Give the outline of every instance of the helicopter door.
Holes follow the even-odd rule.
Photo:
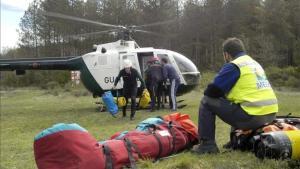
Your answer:
[[[186,82],[184,78],[183,77],[182,73],[179,68],[177,64],[176,63],[175,59],[174,59],[173,55],[169,54],[171,53],[166,53],[158,52],[160,53],[156,53],[156,56],[161,60],[162,58],[166,58],[168,60],[168,64],[169,62],[175,69],[179,76],[181,83],[182,85],[182,83],[186,85]]]
[[[150,59],[153,55],[154,57],[153,52],[145,52],[141,53],[137,53],[139,63],[140,67],[141,74],[143,78],[145,77],[145,73],[148,68],[148,64],[147,63],[149,59]]]
[[[132,67],[136,69],[139,73],[141,73],[140,70],[141,70],[139,64],[139,60],[138,62],[137,55],[134,53],[129,53],[131,54],[125,53],[120,52],[119,54],[120,56],[120,70],[124,68],[123,61],[123,60],[128,59],[132,62]],[[138,86],[140,86],[140,82],[138,82]]]

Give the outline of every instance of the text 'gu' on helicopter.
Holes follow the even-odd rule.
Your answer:
[[[101,96],[105,91],[110,90],[118,73],[123,67],[123,60],[128,59],[132,61],[134,67],[144,76],[144,73],[147,68],[147,61],[153,56],[157,57],[160,59],[165,58],[173,65],[180,77],[181,83],[178,89],[178,94],[183,94],[195,88],[200,82],[200,72],[191,60],[181,54],[174,51],[163,49],[156,49],[152,47],[139,47],[137,43],[131,38],[131,34],[135,32],[140,32],[155,35],[160,35],[154,32],[138,29],[142,27],[153,26],[174,22],[172,20],[159,22],[137,26],[121,26],[98,22],[85,19],[52,12],[43,12],[46,16],[76,21],[113,28],[110,30],[81,34],[77,36],[91,36],[99,34],[115,32],[119,35],[120,40],[114,42],[96,45],[94,47],[94,51],[80,56],[63,57],[45,58],[3,59],[0,60],[0,71],[12,71],[16,70],[17,75],[25,74],[25,70],[76,70],[80,71],[80,78],[85,87],[95,96]],[[114,90],[122,90],[122,81],[117,86]],[[114,95],[117,92],[113,91]]]

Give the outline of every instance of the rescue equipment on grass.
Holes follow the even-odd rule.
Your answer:
[[[111,92],[112,91],[109,91],[105,92],[102,96],[102,100],[104,103],[107,109],[113,116],[118,113],[118,107],[114,101],[114,98]]]
[[[118,107],[124,107],[126,105],[126,101],[125,97],[121,96],[120,98],[119,93],[117,90],[117,103]]]
[[[105,159],[102,146],[98,144],[96,140],[84,129],[78,125],[76,125],[80,127],[75,127],[69,124],[64,124],[54,125],[54,126],[45,130],[36,136],[34,143],[34,153],[36,164],[39,169],[62,169],[64,168],[69,169],[73,168],[84,169],[105,169],[102,163]]]
[[[291,130],[289,131],[279,131],[266,133],[260,134],[262,135],[257,136],[254,148],[254,152],[257,158],[262,158],[287,159],[291,159],[300,160],[300,130]]]
[[[139,107],[142,108],[147,108],[148,107],[151,100],[150,95],[147,89],[144,89],[142,93],[141,97],[139,101]]]
[[[126,167],[136,168],[136,161],[139,159],[149,159],[158,160],[159,158],[166,157],[189,148],[198,142],[196,135],[196,137],[190,133],[191,128],[187,129],[181,125],[182,120],[178,119],[172,120],[165,120],[162,118],[152,118],[142,121],[137,127],[138,130],[119,132],[115,134],[108,140],[102,142],[98,142],[84,129],[78,125],[63,124],[57,125],[45,130],[36,136],[34,143],[34,151],[36,163],[39,169],[47,169],[51,168],[60,169],[69,169],[73,168],[84,169],[118,169]],[[178,118],[181,116],[186,118],[187,116],[177,113]],[[193,129],[197,131],[197,128]]]
[[[126,101],[125,97],[118,97],[117,99],[117,103],[118,107],[124,107],[126,105]]]
[[[183,114],[176,112],[178,113],[174,113],[163,116],[163,119],[166,121],[176,121],[178,123],[190,133],[193,137],[198,138],[198,129],[197,127],[190,118],[188,114]]]
[[[236,130],[230,133],[230,138],[231,148],[245,151],[246,150],[254,152],[257,157],[262,158],[277,158],[275,159],[281,158],[286,159],[284,158],[300,159],[300,117],[277,117],[273,122],[258,129],[254,131],[250,130],[246,131],[240,130]]]

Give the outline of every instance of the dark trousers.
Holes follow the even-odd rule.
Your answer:
[[[241,108],[239,104],[235,104],[223,98],[212,98],[207,96],[203,96],[199,110],[198,127],[199,140],[208,140],[215,141],[215,125],[216,115],[225,122],[230,125],[234,128],[247,130],[250,129],[256,129],[264,125],[264,124],[272,122],[275,118],[275,113],[266,115],[259,116],[249,115]]]
[[[151,109],[154,109],[157,102],[157,109],[159,109],[160,108],[162,87],[162,83],[160,82],[151,82],[148,86],[149,94],[150,92],[151,102]]]
[[[131,100],[131,112],[130,117],[134,117],[136,109],[136,103],[137,87],[135,86],[132,87],[128,88],[123,87],[123,94],[126,100],[126,102],[125,106],[122,107],[123,115],[124,116],[126,116],[126,110],[128,102],[129,97]]]
[[[177,110],[176,94],[177,92],[178,86],[179,88],[180,81],[175,79],[171,79],[173,80],[170,80],[169,98],[170,109],[174,110],[173,111]]]

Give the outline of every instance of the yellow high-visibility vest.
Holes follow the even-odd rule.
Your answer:
[[[253,115],[264,115],[278,112],[278,106],[277,99],[261,65],[254,60],[248,55],[243,55],[230,62],[234,64],[239,68],[240,72],[240,77],[236,83],[227,95],[227,99],[235,103],[240,105],[248,114]]]

